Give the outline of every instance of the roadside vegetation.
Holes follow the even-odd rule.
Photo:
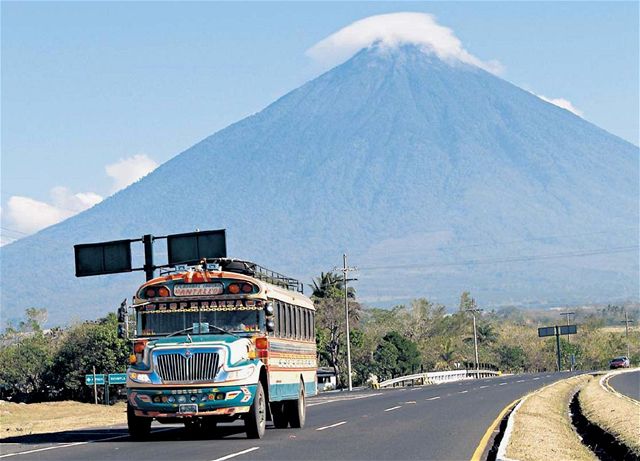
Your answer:
[[[506,451],[506,458],[524,461],[546,459],[589,461],[598,459],[580,440],[572,425],[569,413],[569,401],[579,388],[595,378],[590,375],[582,375],[559,381],[528,396],[513,416],[513,427]]]
[[[126,372],[129,344],[117,338],[117,319],[112,313],[98,320],[44,330],[46,311],[30,307],[25,313],[25,320],[19,324],[7,327],[0,337],[0,399],[15,402],[34,402],[70,400],[89,402],[93,400],[92,387],[85,385],[84,376],[91,373],[94,365],[98,374]],[[472,365],[474,359],[472,318],[465,310],[476,307],[476,302],[469,292],[461,293],[459,305],[452,310],[424,298],[388,309],[366,308],[358,301],[355,291],[350,288],[348,293],[351,334],[351,349],[354,385],[366,385],[375,376],[379,381],[417,372],[452,370]],[[480,362],[493,365],[504,372],[530,372],[555,370],[555,338],[537,338],[537,327],[564,323],[557,310],[508,309],[486,310],[477,316],[477,331]],[[575,309],[578,334],[562,341],[564,368],[569,368],[569,354],[575,354],[576,368],[586,370],[605,369],[612,357],[626,354],[626,341],[624,329],[615,328],[624,317],[623,306],[610,306]],[[313,281],[311,288],[317,311],[316,324],[319,366],[332,367],[338,376],[338,386],[346,384],[346,354],[344,292],[341,278],[332,273],[323,273]],[[631,334],[632,364],[640,362],[640,335]],[[638,306],[626,306],[629,313],[637,318]],[[98,386],[98,398],[102,401],[103,386]]]
[[[629,399],[624,398],[606,390],[600,385],[600,377],[598,376],[580,390],[579,399],[583,414],[589,421],[612,435],[632,451],[640,459],[640,404]]]

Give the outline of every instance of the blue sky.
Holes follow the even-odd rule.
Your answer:
[[[318,75],[324,68],[304,53],[313,45],[343,27],[371,15],[405,11],[432,13],[440,24],[451,29],[470,53],[485,61],[498,60],[504,68],[501,77],[541,96],[567,99],[589,121],[638,145],[638,3],[410,3],[359,2],[355,3],[2,3],[2,161],[1,168],[2,243],[7,243],[72,214],[101,199],[210,134],[261,109],[280,96]]]

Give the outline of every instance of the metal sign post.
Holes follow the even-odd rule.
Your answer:
[[[93,375],[93,380],[94,398],[94,404],[98,405],[97,404],[97,391],[96,376],[95,367],[94,365],[92,369],[93,372],[92,377]]]
[[[558,371],[561,371],[562,368],[561,363],[561,356],[560,335],[569,335],[577,333],[577,325],[565,325],[559,326],[555,326],[545,327],[538,328],[538,336],[541,337],[556,336],[557,367]]]

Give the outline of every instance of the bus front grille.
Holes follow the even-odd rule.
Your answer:
[[[160,354],[156,355],[156,372],[164,382],[192,382],[213,381],[217,371],[219,358],[217,353],[211,352],[194,352],[187,357],[179,353]]]

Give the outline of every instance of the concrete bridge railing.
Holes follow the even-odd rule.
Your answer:
[[[415,385],[437,384],[447,382],[457,381],[466,379],[483,378],[500,375],[499,371],[483,369],[479,370],[466,370],[461,370],[434,372],[421,373],[394,378],[372,385],[376,388],[382,388],[399,386],[403,386],[408,384]]]

